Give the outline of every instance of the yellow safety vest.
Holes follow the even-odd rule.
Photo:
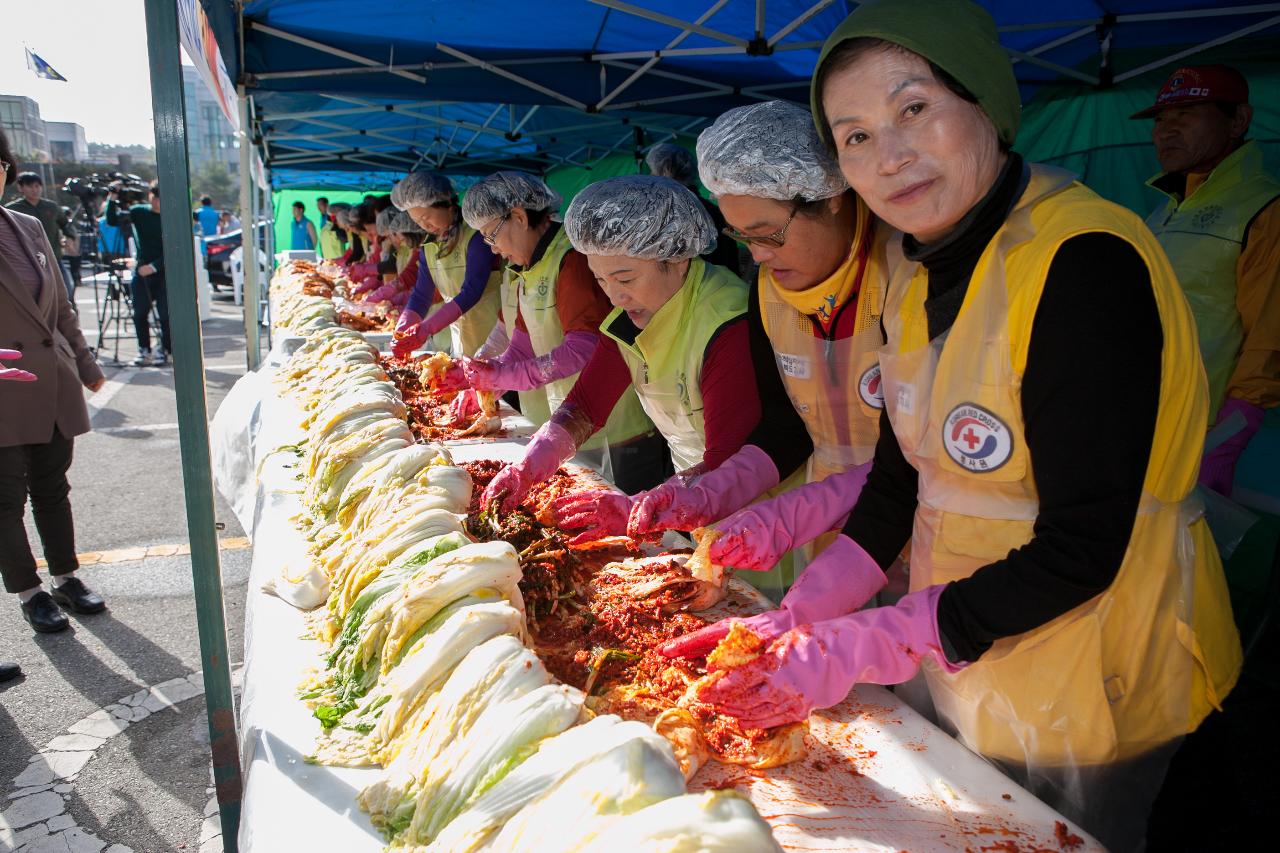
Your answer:
[[[838,340],[814,334],[814,320],[796,309],[779,295],[780,287],[767,266],[761,266],[758,284],[762,322],[773,349],[782,380],[794,408],[801,417],[815,447],[807,467],[807,481],[811,483],[871,460],[878,436],[879,416],[884,406],[878,357],[882,342],[880,319],[885,299],[884,252],[890,229],[882,224],[874,229],[865,263],[849,265],[843,272],[862,278],[857,293],[854,335]],[[871,216],[859,202],[860,215]]]
[[[1262,152],[1255,142],[1249,141],[1223,160],[1187,200],[1168,193],[1169,199],[1146,220],[1166,252],[1193,313],[1209,383],[1209,423],[1214,424],[1242,348],[1244,335],[1238,311],[1236,269],[1249,223],[1267,205],[1280,196],[1280,183],[1264,172]],[[1146,182],[1158,191],[1164,173]]]
[[[411,261],[415,251],[414,247],[402,243],[395,251],[396,271],[397,276],[404,271]]]
[[[334,225],[327,218],[320,230],[320,252],[322,259],[329,259],[340,258],[344,253],[342,244],[338,238]]]
[[[602,323],[601,332],[617,342],[644,411],[667,440],[676,471],[682,471],[701,464],[705,450],[703,403],[700,388],[701,374],[706,350],[717,331],[730,321],[745,314],[747,306],[747,286],[729,270],[693,258],[680,290],[654,314],[646,327],[630,343],[611,332],[612,324],[625,312],[617,307]]]
[[[484,293],[476,304],[451,325],[453,355],[473,355],[485,342],[497,321],[500,307],[502,270],[494,270],[489,276]],[[446,301],[457,297],[461,292],[465,278],[467,250],[475,230],[464,223],[458,223],[459,232],[449,252],[442,252],[439,242],[426,243],[423,248],[423,259],[427,264],[436,287]]]
[[[516,315],[522,316],[535,356],[547,355],[563,342],[564,334],[557,306],[558,278],[565,256],[573,249],[564,228],[557,226],[558,230],[538,262],[522,272],[511,270],[512,281],[504,292],[503,317],[509,333],[514,332]],[[611,445],[620,445],[652,432],[654,427],[641,406],[634,387],[629,387],[615,405],[604,428],[596,432],[579,450],[590,450]],[[548,383],[541,388],[546,414],[535,423],[543,423],[566,399],[578,379],[578,373]],[[531,395],[530,403],[536,410],[539,401]],[[522,408],[526,399],[522,391]]]
[[[1051,261],[1062,242],[1086,232],[1112,233],[1131,243],[1147,263],[1163,329],[1163,359],[1158,414],[1141,505],[1121,568],[1109,589],[1036,630],[997,641],[978,661],[952,676],[926,661],[924,672],[937,711],[969,747],[984,755],[1034,769],[1109,763],[1139,755],[1191,731],[1229,693],[1238,675],[1242,657],[1220,561],[1197,500],[1192,497],[1203,443],[1207,388],[1197,351],[1193,318],[1161,247],[1136,216],[1100,198],[1059,170],[1034,167],[1030,184],[1015,209],[983,253],[972,275],[964,303],[950,332],[930,342],[925,311],[928,275],[919,264],[902,260],[899,242],[891,245],[892,274],[885,314],[888,343],[880,353],[886,405],[902,451],[920,474],[910,569],[911,589],[959,580],[1032,540],[1039,506],[1030,456],[1024,439],[1020,390],[1033,322]],[[1107,413],[1102,397],[1095,412],[1081,412],[1081,428]]]

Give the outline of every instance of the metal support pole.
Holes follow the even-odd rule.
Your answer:
[[[248,222],[248,228],[242,231],[242,249],[244,280],[243,311],[248,371],[256,370],[260,362],[259,321],[260,290],[256,233],[257,214],[256,191],[252,174],[252,134],[250,110],[244,88],[242,84],[237,87],[240,123],[239,140],[239,154],[240,200],[242,224]]]
[[[242,785],[215,520],[201,329],[197,309],[194,247],[191,239],[190,194],[176,3],[171,0],[146,0],[145,5],[159,183],[163,187],[162,224],[165,268],[167,272],[179,435],[196,609],[214,777],[225,851],[236,852]]]

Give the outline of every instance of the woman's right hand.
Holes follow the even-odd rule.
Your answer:
[[[5,380],[23,382],[37,381],[37,375],[21,369],[6,366],[2,360],[14,361],[22,358],[22,353],[16,350],[8,349],[0,349],[0,380]]]

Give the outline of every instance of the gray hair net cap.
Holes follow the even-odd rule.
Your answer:
[[[468,225],[475,229],[495,218],[506,216],[515,208],[519,207],[529,211],[558,211],[563,198],[536,176],[516,171],[503,171],[491,174],[473,185],[467,192],[462,204],[462,216]]]
[[[428,207],[438,203],[450,201],[455,195],[454,188],[448,178],[436,172],[426,171],[418,171],[409,174],[395,185],[391,194],[392,205],[401,210],[407,210],[417,207]]]
[[[390,231],[403,234],[410,234],[425,235],[426,231],[418,225],[406,211],[401,211],[394,208],[389,208],[394,214],[390,222]]]
[[[671,143],[660,143],[650,149],[646,156],[646,162],[652,174],[671,178],[687,186],[693,183],[698,169],[692,154],[685,149]]]
[[[700,199],[684,186],[669,178],[649,175],[634,175],[613,178],[589,185],[576,196],[565,214],[565,228],[572,245],[583,254],[669,261],[689,259],[705,253],[716,243],[716,229]]]
[[[835,160],[830,156],[817,132],[810,112],[790,102],[771,101],[728,110],[700,134],[697,144],[700,179],[713,195],[739,195],[787,201],[814,201],[838,195],[849,188]]]

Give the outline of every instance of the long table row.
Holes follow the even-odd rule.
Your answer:
[[[273,391],[272,374],[284,356],[275,350],[261,371],[243,377],[220,407],[211,429],[217,483],[253,540],[254,550],[246,609],[244,689],[240,700],[240,733],[246,781],[239,845],[244,853],[292,850],[356,852],[382,850],[384,840],[356,804],[356,794],[376,778],[378,770],[334,768],[306,763],[321,727],[295,693],[319,656],[318,643],[305,637],[304,613],[265,590],[283,565],[302,565],[306,545],[289,519],[301,510],[292,457],[271,452],[300,439],[297,410]],[[784,849],[873,851],[1101,849],[1086,834],[921,716],[888,690],[867,684],[856,688],[842,704],[811,716],[809,754],[802,762],[761,772],[710,762],[689,783],[689,790],[732,787],[750,798]],[[505,438],[449,444],[455,462],[519,459],[532,426],[512,410],[504,410]],[[737,580],[731,595],[737,609],[763,609],[769,603]]]

